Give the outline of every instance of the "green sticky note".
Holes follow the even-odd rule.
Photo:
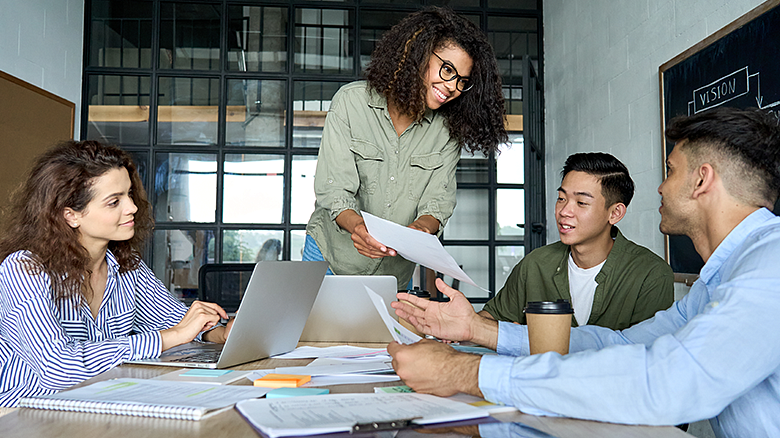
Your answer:
[[[201,369],[192,369],[179,375],[190,377],[220,377],[233,371],[230,370],[223,370]]]
[[[379,387],[375,388],[375,392],[392,393],[410,393],[415,392],[409,386],[403,385],[399,385],[401,386]]]

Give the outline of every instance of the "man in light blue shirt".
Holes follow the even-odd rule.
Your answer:
[[[689,236],[705,262],[698,280],[684,298],[648,320],[619,332],[591,325],[572,329],[570,354],[546,353],[529,357],[526,326],[492,321],[477,315],[461,293],[438,281],[437,287],[452,299],[449,303],[432,303],[399,293],[399,298],[421,307],[416,309],[400,301],[393,304],[399,316],[409,319],[420,331],[449,340],[470,340],[497,350],[498,355],[477,356],[457,352],[445,344],[425,340],[407,347],[393,343],[388,348],[398,375],[416,391],[447,395],[462,391],[512,405],[526,412],[630,424],[669,425],[709,419],[717,437],[780,437],[780,276],[780,219],[770,211],[780,192],[780,129],[775,118],[761,111],[718,108],[693,116],[673,119],[665,135],[677,144],[667,159],[668,176],[657,190],[662,195],[660,230],[666,234]]]

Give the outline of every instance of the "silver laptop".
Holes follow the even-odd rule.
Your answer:
[[[191,342],[166,350],[159,358],[131,361],[127,363],[202,368],[223,368],[260,359],[293,350],[297,344],[328,267],[328,262],[266,261],[257,263],[255,267],[235,316],[235,320],[225,344]]]
[[[394,276],[360,276],[328,275],[324,279],[308,320],[301,336],[301,341],[358,342],[389,342],[393,339],[365,290],[366,285],[383,298],[390,314],[395,317],[395,311],[389,304],[396,299],[397,281]]]

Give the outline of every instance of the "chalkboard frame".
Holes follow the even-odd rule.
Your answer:
[[[734,32],[748,28],[750,24],[757,20],[780,5],[780,0],[768,0],[722,28],[698,43],[673,58],[659,67],[659,83],[661,132],[663,149],[662,154],[662,165],[663,179],[667,178],[665,160],[673,148],[673,144],[669,144],[663,134],[667,123],[676,114],[667,114],[667,108],[670,104],[665,97],[667,93],[665,89],[667,74],[676,67],[678,68],[689,59],[706,51]],[[683,282],[689,285],[698,277],[698,268],[686,267],[681,268],[675,265],[672,252],[690,254],[698,258],[698,263],[690,263],[690,265],[703,264],[700,257],[696,254],[690,239],[684,236],[665,236],[665,257],[675,271],[675,281]],[[774,212],[779,212],[777,203]],[[712,106],[720,106],[720,102]],[[697,104],[695,98],[693,104]]]

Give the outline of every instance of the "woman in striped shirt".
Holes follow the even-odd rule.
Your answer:
[[[140,250],[153,228],[151,209],[135,167],[129,155],[116,147],[93,142],[70,142],[57,145],[38,159],[24,185],[15,193],[11,207],[4,220],[5,227],[0,242],[0,397],[0,406],[14,406],[20,397],[50,394],[69,387],[127,361],[158,356],[162,351],[198,338],[223,343],[231,326],[218,326],[220,317],[227,318],[225,311],[216,304],[196,301],[189,309],[172,296],[141,259]]]

